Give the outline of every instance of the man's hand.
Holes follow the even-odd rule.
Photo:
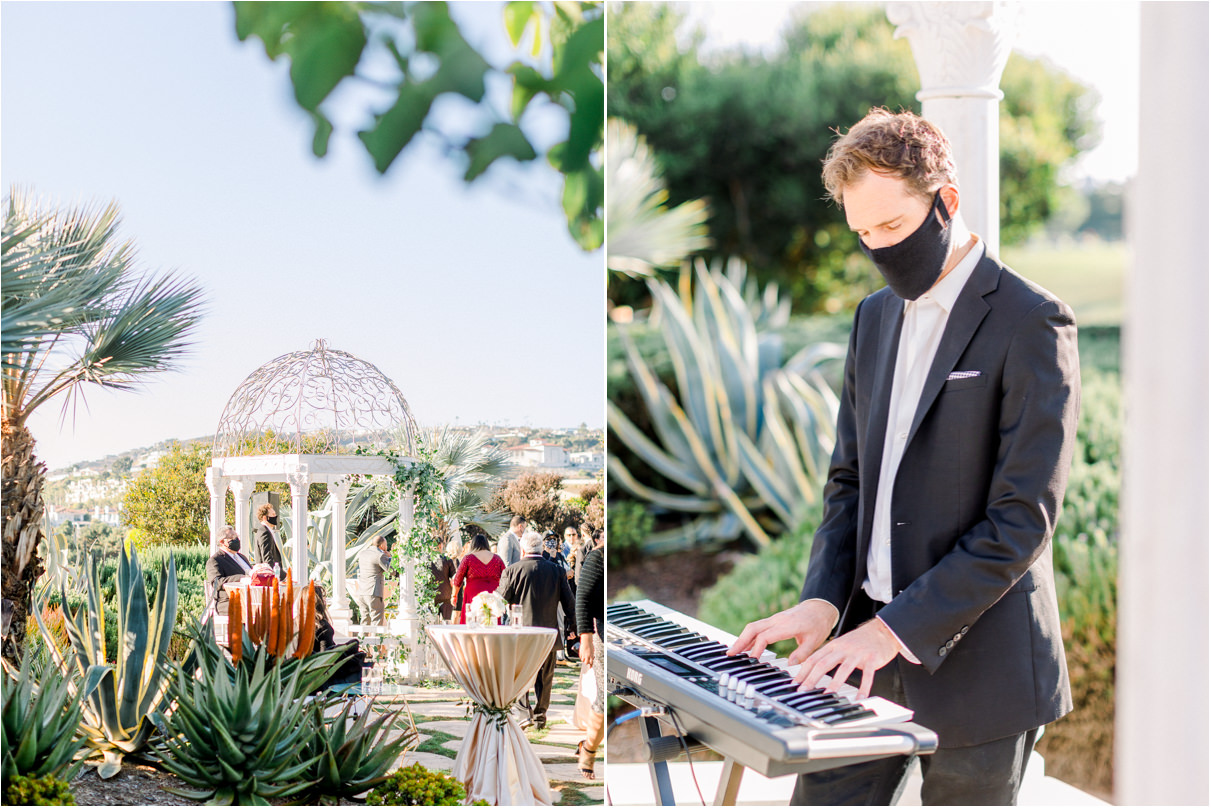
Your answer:
[[[582,633],[580,636],[580,647],[579,652],[580,661],[584,664],[586,668],[592,668],[594,660],[594,633]]]
[[[729,656],[744,653],[755,658],[759,658],[768,645],[778,641],[793,638],[799,643],[799,647],[790,657],[791,662],[805,658],[826,639],[837,618],[837,611],[830,603],[818,600],[809,600],[764,619],[748,624],[727,652]]]
[[[824,674],[836,668],[827,691],[835,693],[855,669],[863,670],[858,699],[869,697],[876,671],[894,659],[900,651],[894,635],[881,620],[873,619],[866,623],[826,644],[806,659],[794,677],[797,683],[815,687]]]

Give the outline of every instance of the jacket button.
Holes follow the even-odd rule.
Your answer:
[[[964,625],[961,629],[960,634],[965,635],[968,631],[969,627]]]
[[[962,638],[962,634],[960,633],[956,633],[953,638],[953,641],[957,642],[958,641]]]
[[[949,649],[953,648],[954,644],[954,640],[948,640],[945,645],[946,648]]]
[[[945,647],[941,647],[938,651],[938,655],[941,656],[945,656],[947,653],[947,648]]]

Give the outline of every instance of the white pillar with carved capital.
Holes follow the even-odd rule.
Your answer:
[[[397,627],[405,634],[408,651],[408,661],[406,665],[406,675],[411,680],[418,680],[424,677],[425,666],[420,643],[421,627],[417,608],[416,591],[415,561],[410,559],[405,562],[400,578],[399,591],[399,614],[397,618]],[[409,534],[414,524],[414,495],[409,491],[399,490],[399,528],[401,540]]]
[[[296,471],[287,473],[287,481],[290,487],[292,502],[292,549],[290,567],[293,571],[293,579],[297,582],[303,583],[309,580],[310,574],[308,566],[307,531],[309,525],[308,504],[308,493],[311,480],[308,467],[304,464]]]
[[[245,552],[251,559],[253,550],[253,537],[248,535],[249,513],[250,499],[256,484],[250,480],[237,479],[230,481],[229,486],[234,496],[234,526],[241,539]]]
[[[1017,3],[978,1],[974,2],[894,2],[887,5],[887,18],[896,26],[895,37],[908,37],[923,87],[916,96],[922,103],[922,116],[943,129],[951,144],[958,170],[961,212],[966,225],[983,239],[990,253],[999,254],[999,102],[1003,95],[998,84],[1010,54],[1020,9]]]
[[[228,481],[223,475],[220,468],[212,466],[207,469],[205,475],[206,484],[210,494],[210,518],[209,522],[210,534],[210,554],[214,555],[217,551],[217,543],[220,531],[224,525],[225,499]]]
[[[350,616],[350,611],[347,604],[346,585],[346,543],[347,539],[346,508],[351,482],[350,478],[346,477],[338,481],[328,483],[327,488],[332,501],[332,515],[331,532],[332,542],[331,555],[333,582],[329,608],[335,622],[347,624]]]

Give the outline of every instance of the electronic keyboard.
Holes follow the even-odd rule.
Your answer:
[[[757,659],[744,655],[728,657],[725,652],[737,637],[649,600],[610,604],[606,611],[607,689],[636,706],[653,708],[658,719],[686,737],[686,745],[698,742],[739,765],[771,777],[820,770],[895,755],[932,753],[937,747],[937,734],[912,722],[912,711],[880,697],[857,699],[857,689],[845,683],[837,693],[829,693],[821,686],[801,691],[791,678],[797,669],[767,650]],[[680,739],[675,743],[650,739],[652,764],[675,757],[682,748]],[[647,720],[644,734],[660,733],[658,724]]]

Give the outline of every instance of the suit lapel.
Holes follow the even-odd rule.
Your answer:
[[[910,444],[926,414],[932,406],[951,372],[967,347],[990,308],[984,297],[996,289],[999,279],[999,265],[985,254],[977,265],[972,275],[956,300],[955,306],[948,318],[946,326],[926,379],[907,439]]]

